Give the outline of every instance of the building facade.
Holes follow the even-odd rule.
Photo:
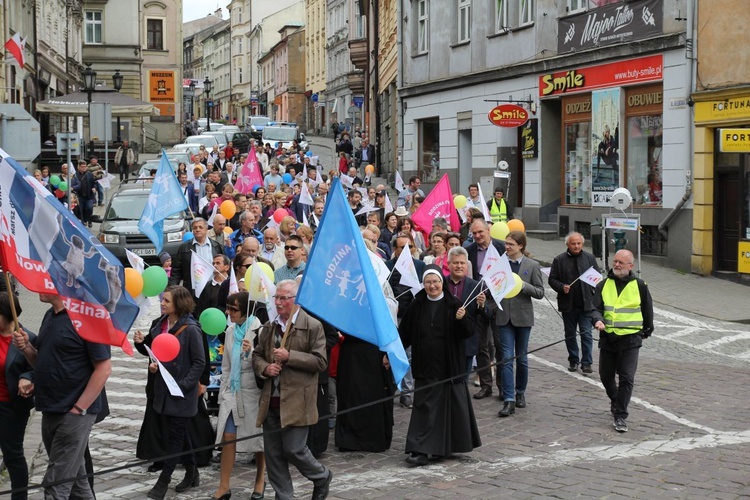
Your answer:
[[[681,269],[691,268],[692,203],[681,201],[690,188],[691,156],[691,112],[686,101],[691,92],[691,66],[686,43],[687,20],[674,14],[687,11],[687,2],[655,0],[615,1],[531,0],[491,2],[417,0],[405,5],[402,17],[404,70],[401,92],[403,111],[404,178],[416,173],[429,185],[448,173],[454,191],[466,192],[469,184],[481,180],[486,197],[492,193],[493,175],[501,161],[507,161],[506,196],[529,230],[547,229],[562,235],[574,229],[590,237],[592,225],[611,212],[610,199],[617,187],[630,190],[642,229],[641,255]],[[628,247],[637,250],[636,233],[627,234]]]
[[[230,20],[223,20],[210,28],[201,32],[199,42],[202,46],[202,57],[201,61],[202,73],[211,80],[211,92],[206,96],[205,88],[199,99],[199,104],[210,118],[211,122],[226,122],[229,116],[230,78],[231,59],[230,54]]]
[[[352,106],[352,93],[349,83],[349,74],[355,69],[350,59],[348,42],[350,34],[350,21],[352,6],[352,0],[327,0],[326,39],[326,56],[327,60],[326,71],[326,105],[330,122],[342,123],[350,130],[354,129],[355,116],[348,114]]]
[[[216,25],[223,22],[221,9],[217,9],[215,12],[204,17],[183,24],[183,104],[184,116],[200,118],[206,116],[205,98],[203,97],[204,81],[208,75],[204,74],[203,55],[203,46],[201,42]],[[189,89],[192,82],[193,90]]]
[[[308,131],[318,135],[326,133],[327,129],[327,120],[325,91],[326,87],[326,54],[325,50],[326,36],[326,0],[307,0],[305,9],[306,15],[305,43],[306,49],[306,80],[305,84],[307,101],[306,106],[306,121],[309,125]]]
[[[232,91],[229,112],[230,120],[235,120],[240,124],[245,123],[251,113],[251,93],[252,89],[251,70],[251,53],[248,46],[250,33],[252,26],[251,17],[250,0],[233,0],[228,6],[231,30],[231,61],[232,65],[230,74]]]
[[[305,64],[305,38],[304,27],[298,23],[289,23],[280,29],[281,40],[270,49],[273,59],[274,81],[274,116],[276,120],[297,123],[303,131],[306,127]]]

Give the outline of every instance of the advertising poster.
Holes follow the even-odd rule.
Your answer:
[[[175,100],[176,96],[175,89],[175,72],[171,70],[153,70],[149,72],[149,96],[150,102],[159,109],[161,115],[150,118],[152,122],[174,122],[175,118]]]
[[[614,191],[620,184],[620,125],[621,95],[620,88],[592,91],[592,103],[591,107],[592,117],[592,166],[591,170],[592,206],[607,206]]]

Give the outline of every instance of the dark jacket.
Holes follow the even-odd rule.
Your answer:
[[[467,276],[465,280],[461,297],[456,297],[461,305],[470,302],[466,307],[467,315],[471,317],[477,327],[476,320],[478,315],[489,316],[489,312],[486,303],[484,307],[478,307],[475,297],[479,294],[480,288],[477,281]],[[478,355],[478,349],[479,333],[477,328],[475,328],[473,334],[464,341],[465,356],[469,357]],[[451,280],[450,276],[445,278],[445,288],[449,288],[449,284]]]
[[[92,173],[88,171],[82,174],[76,170],[76,174],[71,177],[71,190],[80,198],[91,198],[97,195],[92,191],[96,186],[96,182]]]
[[[473,279],[478,281],[481,277],[480,272],[480,268],[477,262],[477,256],[478,246],[476,241],[467,247],[468,258],[472,265]],[[505,253],[505,243],[494,239],[491,240],[493,246],[497,249],[498,253],[501,255]]]
[[[398,317],[401,318],[404,314],[414,298],[408,287],[399,283],[401,276],[400,272],[394,269],[397,258],[394,257],[390,260],[386,261],[386,266],[392,271],[389,280],[391,287],[398,303]],[[422,261],[412,258],[418,276],[421,283],[423,273],[426,265],[423,261]]]
[[[603,322],[604,306],[602,295],[602,290],[607,280],[614,280],[618,296],[627,284],[633,280],[637,280],[641,303],[641,313],[643,317],[643,328],[638,334],[628,335],[618,335],[601,331],[600,335],[599,346],[602,350],[617,351],[642,346],[642,338],[650,336],[654,329],[653,318],[653,302],[646,283],[642,280],[637,278],[631,271],[628,276],[621,279],[616,277],[611,269],[606,279],[601,281],[597,286],[594,298],[594,308],[591,313],[592,324],[596,324],[599,320]]]
[[[564,285],[568,285],[574,281],[592,266],[599,271],[596,259],[592,254],[582,251],[577,255],[573,255],[566,251],[555,257],[552,264],[548,281],[550,287],[558,293],[557,298],[558,308],[560,312],[568,312],[572,310],[574,305],[574,293],[565,294],[563,290]],[[593,300],[595,289],[579,280],[580,288],[574,286],[571,291],[580,290],[583,298],[583,311],[589,311],[594,308]]]
[[[195,214],[198,212],[198,197],[195,191],[193,183],[188,182],[186,186],[180,186],[181,189],[187,191],[187,199],[190,210]]]
[[[182,284],[193,293],[191,267],[192,252],[194,239],[189,241],[182,243],[178,249],[177,253],[173,258],[172,272],[169,281],[169,285],[178,285]],[[207,237],[207,241],[211,244],[213,256],[224,254],[223,247],[219,243],[212,239]]]
[[[34,373],[33,369],[26,359],[23,353],[17,349],[11,341],[6,358],[4,372],[11,403],[16,409],[29,411],[34,405],[34,397],[24,398],[18,395],[18,384],[20,379],[26,379],[34,383]],[[29,341],[32,345],[36,345],[36,334],[27,330]]]

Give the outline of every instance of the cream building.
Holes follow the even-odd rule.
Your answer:
[[[307,92],[306,113],[309,130],[318,134],[325,133],[327,128],[325,100],[326,78],[326,53],[325,49],[326,37],[326,0],[306,0],[306,24],[305,35],[306,57],[306,80],[305,84]]]
[[[232,90],[229,111],[230,119],[236,119],[239,124],[245,123],[250,114],[251,92],[252,88],[251,81],[251,62],[250,51],[248,50],[249,36],[252,27],[251,16],[251,0],[233,0],[227,7],[230,15],[231,35],[230,51],[231,55],[231,70],[230,74]]]

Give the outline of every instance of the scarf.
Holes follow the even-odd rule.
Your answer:
[[[233,394],[239,392],[241,388],[241,367],[242,345],[247,329],[252,324],[254,317],[252,315],[247,318],[245,322],[241,324],[235,324],[232,348],[230,374],[230,390]]]

